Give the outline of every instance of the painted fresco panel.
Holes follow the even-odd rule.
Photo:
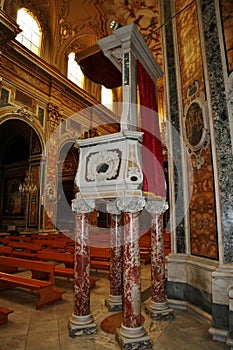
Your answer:
[[[190,230],[191,254],[216,259],[218,258],[217,239],[215,203],[211,149],[210,145],[204,144],[201,142],[203,131],[203,118],[197,110],[198,104],[192,103],[192,107],[194,111],[195,119],[193,116],[193,111],[189,108],[186,117],[186,135],[191,148],[193,149],[193,191],[190,203],[189,219],[190,221]],[[189,2],[188,1],[178,0],[176,3],[176,13],[180,11],[180,13],[176,18],[177,22],[179,53],[179,60],[180,64],[182,92],[184,109],[189,105],[192,98],[194,99],[199,95],[188,96],[188,92],[190,92],[190,88],[197,80],[199,88],[205,99],[205,89],[201,48],[197,16],[196,5],[194,1],[187,11],[181,11]],[[198,167],[196,161],[195,152],[200,153],[203,161]],[[203,147],[203,150],[199,149]]]
[[[201,168],[202,169],[193,168],[194,176],[193,192],[190,204],[191,249],[192,254],[205,257],[216,259],[218,258],[217,238],[216,227],[216,218],[214,196],[214,189],[211,159],[211,155],[210,146],[206,151],[201,154],[204,159],[204,163]]]
[[[204,82],[202,62],[201,50],[198,26],[196,6],[194,1],[193,4],[183,11],[179,13],[176,17],[176,22],[178,39],[179,53],[180,70],[182,83],[182,94],[185,98],[189,87],[196,79],[199,83],[200,89],[203,90],[204,88]],[[177,13],[187,6],[190,1],[186,0],[176,0],[176,13]]]

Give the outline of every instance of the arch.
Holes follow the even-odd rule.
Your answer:
[[[40,125],[35,122],[34,121],[32,116],[29,116],[29,114],[23,112],[23,108],[15,112],[9,112],[6,110],[5,110],[3,115],[2,116],[0,112],[0,128],[6,122],[12,120],[16,120],[21,121],[21,122],[26,124],[32,128],[35,133],[36,136],[41,147],[41,153],[43,153],[45,149],[45,142],[43,138],[42,137],[42,129]],[[21,128],[21,132],[24,133],[23,128]]]
[[[75,226],[75,216],[71,208],[71,201],[75,198],[75,194],[77,190],[75,183],[75,177],[78,169],[79,151],[78,149],[74,147],[74,142],[68,140],[62,144],[58,152],[58,158],[59,170],[58,174],[57,195],[57,217],[56,224],[57,228],[61,231],[69,229],[73,230]]]
[[[21,119],[12,114],[2,118],[0,125],[0,136],[1,140],[0,151],[0,191],[2,200],[0,210],[0,216],[1,220],[0,229],[9,230],[10,227],[17,231],[21,231],[39,228],[40,200],[40,188],[39,188],[41,173],[40,164],[43,148],[43,144],[39,135],[31,123]]]

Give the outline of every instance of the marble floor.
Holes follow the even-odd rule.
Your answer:
[[[109,334],[103,331],[100,327],[101,322],[110,314],[105,306],[105,299],[108,298],[109,288],[108,272],[91,272],[100,279],[96,282],[96,287],[91,290],[91,309],[97,328],[97,334],[93,335],[71,338],[68,333],[67,322],[73,310],[72,281],[68,282],[65,278],[56,278],[56,286],[65,289],[66,293],[63,296],[63,300],[46,306],[39,310],[34,309],[38,295],[19,289],[4,290],[0,292],[0,305],[13,309],[15,311],[10,314],[8,323],[0,325],[0,350],[111,350],[119,350],[119,346],[116,342],[113,334]],[[209,325],[204,322],[188,311],[174,309],[174,318],[169,320],[153,321],[144,313],[144,304],[148,301],[150,281],[150,265],[142,265],[141,279],[142,281],[142,314],[145,319],[144,327],[151,339],[153,350],[224,350],[229,348],[224,344],[213,342],[208,332]]]

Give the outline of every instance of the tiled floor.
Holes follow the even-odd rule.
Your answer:
[[[115,340],[114,335],[103,332],[100,327],[101,321],[110,314],[104,305],[109,292],[109,282],[107,273],[98,273],[99,279],[95,288],[91,290],[91,308],[94,319],[97,326],[97,334],[90,336],[80,336],[76,338],[69,337],[67,325],[70,316],[73,310],[72,282],[68,282],[62,278],[56,278],[56,285],[67,290],[62,301],[46,306],[39,310],[35,310],[35,304],[38,296],[29,292],[18,289],[6,290],[0,292],[0,305],[13,309],[14,313],[10,314],[8,323],[0,326],[0,350],[78,350],[119,350],[119,347]],[[142,303],[142,313],[145,318],[144,326],[151,339],[153,346],[153,350],[220,350],[229,349],[226,345],[219,343],[213,342],[208,332],[208,325],[204,323],[190,313],[179,310],[174,310],[174,319],[170,320],[157,321],[153,321],[144,313],[143,308],[144,303]],[[146,290],[149,286],[150,282],[150,265],[142,265],[142,281],[143,299],[146,299]]]

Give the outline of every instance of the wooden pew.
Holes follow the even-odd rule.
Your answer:
[[[0,324],[3,324],[8,322],[8,315],[11,313],[13,313],[13,310],[7,308],[2,306],[0,306]]]
[[[21,276],[8,274],[1,272],[0,273],[1,290],[13,287],[19,287],[27,289],[30,289],[30,291],[36,291],[39,295],[39,299],[36,304],[36,309],[42,308],[43,306],[62,299],[62,294],[67,292],[63,290],[55,289],[50,281],[43,281],[35,279],[23,277]]]
[[[145,233],[145,234],[140,237],[139,241],[140,251],[140,255],[141,259],[143,259],[145,264],[150,263],[151,261],[151,235],[150,230]]]
[[[19,258],[12,257],[0,256],[0,271],[3,272],[1,268],[5,266],[10,267],[14,267],[18,269],[26,270],[27,271],[31,271],[31,274],[32,278],[43,279],[47,279],[51,282],[54,283],[55,280],[54,275],[55,264],[49,264],[45,262],[41,261],[32,260]]]
[[[74,263],[74,255],[69,253],[62,253],[42,250],[38,252],[37,257],[38,259],[46,261],[62,263],[66,266],[64,267],[63,267],[59,265],[55,265],[55,267],[54,272],[55,276],[66,277],[69,282],[70,278],[74,278],[74,267],[73,269]],[[91,288],[96,286],[96,281],[99,279],[92,276],[90,278],[90,286]]]
[[[90,247],[90,267],[97,270],[100,269],[105,270],[109,270],[110,268],[110,248],[96,247]]]
[[[39,241],[41,245],[41,249],[39,250],[46,250],[58,252],[62,252],[65,253],[66,251],[66,241],[60,240],[55,240],[51,239],[49,240],[45,239],[47,240],[41,240]],[[36,244],[36,242],[34,239],[34,244]]]
[[[12,287],[19,287],[29,289],[32,291],[36,291],[39,295],[39,299],[36,306],[37,310],[45,305],[53,302],[62,299],[62,295],[66,291],[58,289],[54,287],[54,272],[55,264],[50,264],[45,262],[39,261],[35,261],[10,257],[6,257],[0,256],[0,266],[12,266],[32,271],[32,278],[28,277],[24,277],[16,274],[14,275],[2,272],[0,272],[0,291]],[[45,275],[49,276],[49,281],[40,280],[35,278],[44,278]]]
[[[6,256],[11,256],[13,251],[13,248],[8,246],[0,246],[0,257],[1,255]],[[9,273],[13,273],[18,271],[17,267],[7,266],[0,266],[0,271]]]
[[[12,255],[19,258],[24,258],[31,259],[36,258],[37,254],[38,251],[42,249],[42,244],[25,242],[9,242],[9,246],[13,248],[13,250]]]
[[[0,246],[0,255],[8,256],[12,255],[13,249],[12,247],[8,246]]]

